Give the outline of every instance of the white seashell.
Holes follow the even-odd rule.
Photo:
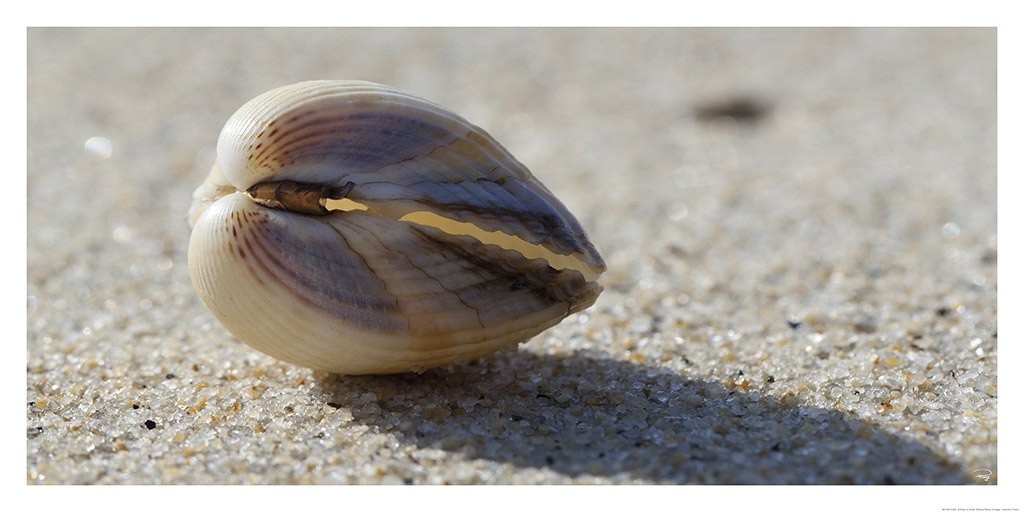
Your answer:
[[[217,159],[206,181],[196,190],[188,218],[193,228],[189,249],[190,276],[201,300],[233,335],[268,355],[302,366],[343,374],[410,372],[477,357],[526,340],[593,304],[602,289],[596,280],[606,266],[574,216],[532,174],[489,135],[443,107],[383,85],[357,81],[311,81],[278,88],[249,101],[228,120],[218,140]]]

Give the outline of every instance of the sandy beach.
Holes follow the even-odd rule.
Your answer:
[[[28,29],[28,260],[26,414],[28,484],[272,483],[409,484],[991,484],[997,482],[996,32],[989,29]],[[494,135],[575,213],[608,264],[597,304],[510,351],[422,374],[347,377],[317,372],[275,360],[234,339],[199,302],[188,276],[188,212],[192,194],[215,160],[217,136],[226,119],[247,100],[279,85],[319,78],[370,80],[391,85],[446,106]]]

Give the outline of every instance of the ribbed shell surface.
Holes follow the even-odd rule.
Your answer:
[[[527,339],[593,303],[601,289],[593,278],[604,270],[603,261],[572,214],[534,176],[487,133],[440,106],[376,83],[347,81],[302,82],[270,91],[250,101],[228,120],[218,142],[217,164],[196,194],[190,218],[194,225],[189,251],[190,273],[201,300],[236,337],[275,357],[304,366],[339,373],[388,373],[415,370],[476,357]],[[244,192],[254,185],[282,181],[347,188],[347,197],[363,206],[362,210],[336,211],[322,217],[260,205]],[[414,212],[425,212],[519,238],[557,254],[574,257],[588,276],[572,268],[553,268],[549,262],[464,235],[401,219]]]

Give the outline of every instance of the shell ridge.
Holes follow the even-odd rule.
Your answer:
[[[473,306],[466,302],[460,293],[450,288],[440,279],[427,272],[413,263],[409,256],[403,253],[402,255],[409,265],[417,269],[424,275],[438,284],[443,289],[455,297],[461,304],[475,313],[476,319],[481,329],[486,328],[481,317],[479,308]]]
[[[265,275],[273,276],[278,283],[291,291],[298,299],[327,312],[333,314],[337,312],[334,308],[329,308],[324,304],[305,296],[306,289],[320,290],[319,283],[313,279],[305,277],[279,258],[261,242],[257,241],[256,243],[261,250],[255,258],[262,268]],[[341,301],[344,305],[361,311],[374,312],[382,307],[374,307],[370,301],[366,300]],[[358,294],[352,294],[351,297],[362,297]],[[269,262],[263,260],[268,258]]]
[[[329,227],[342,239],[351,250],[351,252],[361,259],[366,268],[379,280],[384,288],[395,301],[396,308],[401,312],[401,302],[398,297],[390,288],[386,280],[381,279],[373,265],[372,266],[364,254],[354,246],[345,234],[333,224],[329,222],[323,222]],[[407,317],[402,315],[407,331],[411,328]],[[376,236],[372,232],[369,234]]]
[[[438,135],[447,133],[458,136],[441,126],[430,125],[432,136],[420,135],[425,131],[426,123],[418,122],[417,129],[399,130],[387,123],[390,119],[394,125],[396,119],[404,119],[417,122],[408,116],[398,115],[385,116],[373,111],[372,106],[360,106],[360,110],[329,116],[315,113],[303,114],[303,123],[296,125],[290,125],[287,133],[280,132],[266,141],[257,158],[261,157],[271,149],[281,150],[286,149],[293,152],[311,147],[326,146],[325,142],[336,142],[340,135],[359,135],[345,142],[344,147],[353,150],[376,148],[368,139],[379,138],[383,135],[390,135],[391,139],[414,139],[425,145],[429,143],[441,147],[447,143],[435,143]],[[389,153],[394,147],[379,148],[380,152]],[[378,166],[369,172],[376,172]],[[369,123],[376,120],[377,124]],[[295,145],[301,141],[302,145]],[[306,157],[317,156],[313,154]],[[411,154],[408,158],[416,156]]]
[[[480,318],[480,312],[478,308],[468,304],[459,292],[448,287],[443,281],[415,263],[412,260],[404,251],[395,251],[408,263],[410,267],[414,268],[420,273],[457,298],[460,303],[468,309],[474,311],[480,328],[486,328],[483,322]],[[353,227],[364,232],[369,236],[373,236],[384,246],[394,250],[395,248],[390,244],[382,240],[376,233],[362,225],[356,224],[352,224]],[[432,240],[421,238],[421,241],[428,241],[433,243]]]

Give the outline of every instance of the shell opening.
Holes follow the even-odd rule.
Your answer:
[[[247,192],[252,199],[263,206],[316,216],[327,215],[337,211],[344,212],[357,210],[380,214],[390,213],[397,217],[394,212],[378,212],[364,204],[345,197],[354,188],[351,182],[339,188],[285,181],[255,184]],[[400,216],[397,220],[435,228],[451,235],[467,235],[485,244],[495,245],[507,250],[515,251],[527,258],[544,260],[553,268],[559,270],[571,269],[581,273],[587,281],[595,281],[601,272],[592,268],[576,256],[556,253],[542,246],[527,241],[517,236],[498,231],[487,231],[472,223],[455,220],[429,211],[413,211]]]
[[[322,201],[325,208],[330,211],[351,211],[355,210],[364,211],[368,210],[367,206],[363,204],[347,198],[340,199],[325,199]]]
[[[415,211],[402,216],[397,220],[436,228],[450,235],[468,235],[485,244],[496,245],[504,249],[515,251],[530,259],[543,259],[553,268],[559,270],[570,269],[580,272],[587,281],[595,281],[601,272],[593,269],[575,256],[558,254],[539,245],[533,244],[517,236],[498,231],[487,231],[471,223],[453,220],[432,212],[424,211]],[[332,211],[364,211],[371,210],[364,204],[347,198],[342,199],[327,199],[323,201],[325,208]]]
[[[436,228],[452,235],[468,235],[483,243],[496,245],[504,249],[515,251],[530,259],[545,259],[551,267],[559,270],[570,269],[580,272],[588,282],[595,280],[599,274],[592,269],[575,256],[558,254],[539,245],[533,244],[517,236],[498,231],[489,232],[471,223],[459,221],[447,218],[432,212],[424,211],[416,211],[402,216],[399,221],[408,222]]]

